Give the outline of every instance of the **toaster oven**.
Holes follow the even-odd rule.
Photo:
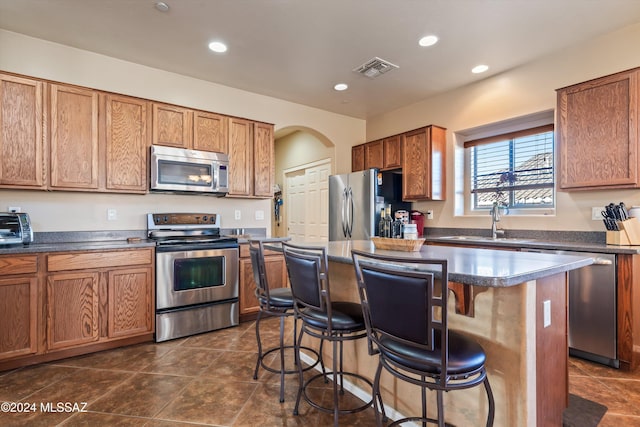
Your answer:
[[[0,215],[0,245],[16,245],[20,244],[27,245],[33,242],[33,233],[28,214],[26,213],[2,212]]]

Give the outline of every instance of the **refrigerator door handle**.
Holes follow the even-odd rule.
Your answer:
[[[342,197],[341,210],[341,222],[343,234],[344,237],[347,237],[348,229],[347,218],[346,214],[347,216],[346,208],[347,210],[348,193],[346,187],[343,191]]]
[[[349,205],[348,206],[348,237],[350,238],[352,237],[353,229],[353,219],[354,208],[353,193],[351,187],[350,187],[348,191],[348,196],[349,194],[348,201]]]

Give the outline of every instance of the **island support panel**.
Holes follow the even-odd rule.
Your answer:
[[[468,335],[482,345],[487,355],[487,369],[496,404],[495,426],[562,426],[562,410],[567,406],[568,374],[566,275],[564,273],[508,287],[481,287],[483,291],[475,296],[475,318],[456,314],[454,293],[449,293],[449,327]],[[485,425],[488,408],[488,403],[483,385],[470,389],[453,391],[444,395],[446,421],[455,425]],[[403,415],[417,415],[421,413],[420,391],[418,387],[397,379],[383,370],[381,381],[381,392],[385,405]],[[379,356],[369,356],[366,339],[344,343],[344,362],[346,371],[358,373],[373,380]],[[359,301],[353,265],[330,261],[331,300]],[[543,327],[543,303],[550,300],[551,326]],[[430,417],[436,417],[435,392],[428,392],[428,412]],[[331,346],[324,346],[325,366],[331,365]],[[305,335],[304,345],[318,349],[318,341]],[[370,393],[371,389],[357,383],[364,393]]]

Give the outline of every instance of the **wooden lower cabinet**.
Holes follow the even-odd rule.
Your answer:
[[[103,251],[75,251],[9,256],[0,256],[0,371],[141,342],[152,341],[154,329],[155,293],[155,256],[153,247]]]
[[[255,315],[259,310],[259,304],[255,295],[255,283],[252,265],[247,244],[243,244],[240,249],[239,270],[240,274],[239,281],[239,289],[240,311],[241,320],[248,320],[255,317]],[[284,257],[281,253],[267,250],[265,254],[265,263],[267,278],[271,289],[286,287],[288,286],[288,279]]]
[[[55,350],[94,342],[99,339],[98,329],[99,319],[98,309],[99,305],[98,297],[99,273],[95,272],[80,272],[76,273],[68,273],[52,274],[47,277],[47,290],[46,294],[47,304],[47,350]]]
[[[0,360],[35,354],[37,350],[38,316],[37,317],[38,304],[37,279],[33,277],[0,278]]]
[[[108,288],[108,338],[115,338],[153,332],[153,302],[154,288],[153,273],[150,267],[113,270],[107,273],[108,280],[107,284]]]

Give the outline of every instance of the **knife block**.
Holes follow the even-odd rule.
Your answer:
[[[640,221],[636,218],[633,217],[623,221],[616,222],[621,229],[621,231],[606,231],[606,243],[613,245],[640,245]]]

